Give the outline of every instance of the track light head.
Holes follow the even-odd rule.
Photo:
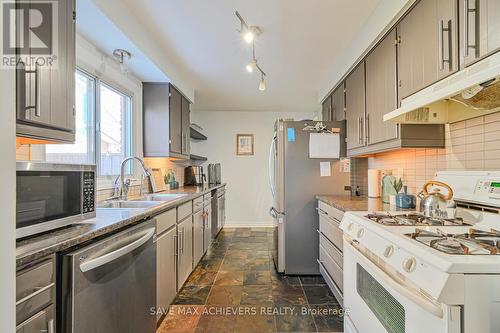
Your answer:
[[[265,79],[264,75],[261,75],[261,79],[259,85],[259,91],[265,91],[266,89]]]
[[[253,60],[249,62],[246,66],[246,70],[250,73],[252,73],[255,69],[257,66],[257,62],[254,58]]]

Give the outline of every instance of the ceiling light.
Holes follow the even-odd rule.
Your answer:
[[[246,65],[246,70],[250,73],[252,73],[257,66],[257,63],[255,59],[254,59]]]
[[[249,44],[254,40],[254,35],[252,31],[247,31],[243,33],[243,37],[245,41]]]
[[[261,75],[261,79],[259,85],[259,89],[260,91],[264,91],[266,90],[266,86],[265,82],[264,75]]]
[[[115,49],[113,52],[113,57],[118,61],[120,65],[120,69],[123,74],[127,74],[130,72],[129,71],[125,65],[125,59],[131,59],[132,56],[131,53],[123,49]]]

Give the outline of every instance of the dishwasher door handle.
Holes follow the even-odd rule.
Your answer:
[[[146,230],[146,232],[143,236],[136,240],[114,251],[105,254],[99,257],[85,261],[80,264],[80,270],[84,273],[104,265],[129,253],[133,251],[138,248],[144,244],[150,239],[152,238],[155,232],[155,228],[151,228]]]

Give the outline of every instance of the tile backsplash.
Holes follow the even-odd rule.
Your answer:
[[[409,149],[377,154],[368,158],[368,168],[373,169],[392,170],[395,175],[399,172],[403,175],[403,181],[408,186],[411,193],[418,193],[426,181],[434,178],[436,171],[455,170],[489,170],[493,171],[500,170],[500,112],[484,116],[446,125],[446,149]]]

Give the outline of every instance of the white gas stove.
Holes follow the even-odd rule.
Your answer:
[[[456,220],[426,219],[416,213],[390,212],[349,212],[345,214],[340,227],[344,233],[344,307],[349,310],[345,322],[345,332],[389,332],[393,333],[442,332],[482,332],[500,332],[500,172],[440,172],[435,179],[448,183],[456,193],[455,200],[459,203]]]

